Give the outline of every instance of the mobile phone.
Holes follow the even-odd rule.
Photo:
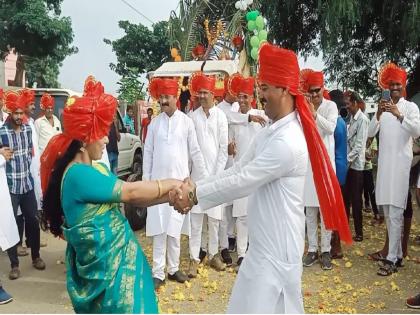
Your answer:
[[[381,99],[385,101],[390,101],[391,99],[390,92],[391,91],[387,89],[382,91],[382,95]]]

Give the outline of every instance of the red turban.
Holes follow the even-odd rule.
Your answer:
[[[270,44],[265,44],[260,48],[259,59],[259,82],[269,84],[278,87],[287,88],[291,94],[295,96],[296,101],[295,103],[306,140],[316,189],[320,204],[321,212],[327,229],[338,231],[341,239],[345,242],[350,244],[352,240],[341,192],[339,184],[325,147],[317,129],[316,125],[305,98],[299,89],[299,67],[297,57],[293,51],[277,47]]]
[[[35,91],[30,89],[25,88],[25,89],[20,90],[20,93],[22,97],[20,100],[24,105],[24,106],[28,106],[29,104],[33,104],[35,101]]]
[[[238,96],[239,93],[243,93],[249,95],[253,95],[254,91],[255,79],[251,77],[249,78],[244,78],[242,75],[238,74],[234,74],[229,81],[229,91],[231,95]]]
[[[406,87],[407,75],[406,71],[402,68],[399,67],[393,63],[385,63],[387,64],[383,65],[379,71],[378,80],[379,86],[383,89],[389,89],[391,81],[392,82],[396,82],[401,84],[404,88]]]
[[[190,88],[191,94],[195,95],[202,89],[206,90],[214,94],[215,88],[215,84],[216,80],[214,76],[206,76],[203,72],[199,71],[200,72],[195,72],[190,78]]]
[[[41,98],[40,101],[40,107],[42,110],[46,110],[48,108],[54,107],[55,101],[53,97],[49,94],[48,93],[44,93]]]
[[[235,73],[229,77],[227,84],[227,90],[229,94],[233,96],[237,96],[239,92],[239,88],[241,83],[242,78],[243,78],[241,74],[239,73]]]
[[[306,85],[309,89],[311,86],[315,86],[324,87],[324,76],[323,72],[319,71],[314,71],[307,74]]]
[[[41,184],[44,195],[48,187],[49,179],[55,166],[57,159],[66,151],[73,140],[78,140],[87,143],[91,143],[101,139],[108,135],[110,126],[113,120],[115,113],[117,104],[117,100],[111,95],[103,93],[103,86],[99,81],[92,84],[89,84],[85,90],[85,95],[81,97],[71,97],[68,99],[63,112],[63,125],[64,133],[53,137],[49,142],[41,157]]]
[[[8,91],[4,92],[3,99],[5,110],[6,112],[11,113],[12,113],[19,109],[24,110],[26,109],[26,103],[22,101],[22,96],[19,92],[12,90],[6,90]]]
[[[178,80],[166,78],[162,78],[161,80],[158,88],[159,96],[160,98],[160,95],[169,95],[177,97],[178,96],[179,88],[179,84]]]
[[[179,84],[178,80],[174,79],[164,78],[153,78],[150,80],[149,87],[149,93],[153,99],[159,99],[161,95],[171,95],[176,97],[178,96],[179,88]]]

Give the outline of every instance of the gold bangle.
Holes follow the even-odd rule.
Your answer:
[[[162,189],[161,182],[160,180],[157,180],[158,190],[158,199],[161,198]]]

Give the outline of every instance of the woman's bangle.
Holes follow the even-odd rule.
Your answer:
[[[162,187],[161,182],[160,180],[157,180],[158,190],[158,199],[161,198],[162,191]]]

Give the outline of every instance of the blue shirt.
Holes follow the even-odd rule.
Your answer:
[[[123,120],[124,125],[129,133],[134,134],[135,134],[135,132],[134,119],[129,116],[130,115],[125,115],[124,119]]]
[[[344,120],[341,116],[338,116],[336,127],[334,132],[335,148],[335,154],[336,174],[339,182],[342,187],[345,184],[347,172],[348,165],[347,164],[347,128],[346,124]]]
[[[0,146],[9,147],[13,152],[13,156],[6,164],[6,175],[10,193],[15,194],[24,194],[34,189],[33,179],[30,171],[30,167],[32,159],[33,148],[32,139],[32,131],[29,125],[22,124],[20,132],[16,133],[10,124],[10,122],[6,122],[0,129]]]

